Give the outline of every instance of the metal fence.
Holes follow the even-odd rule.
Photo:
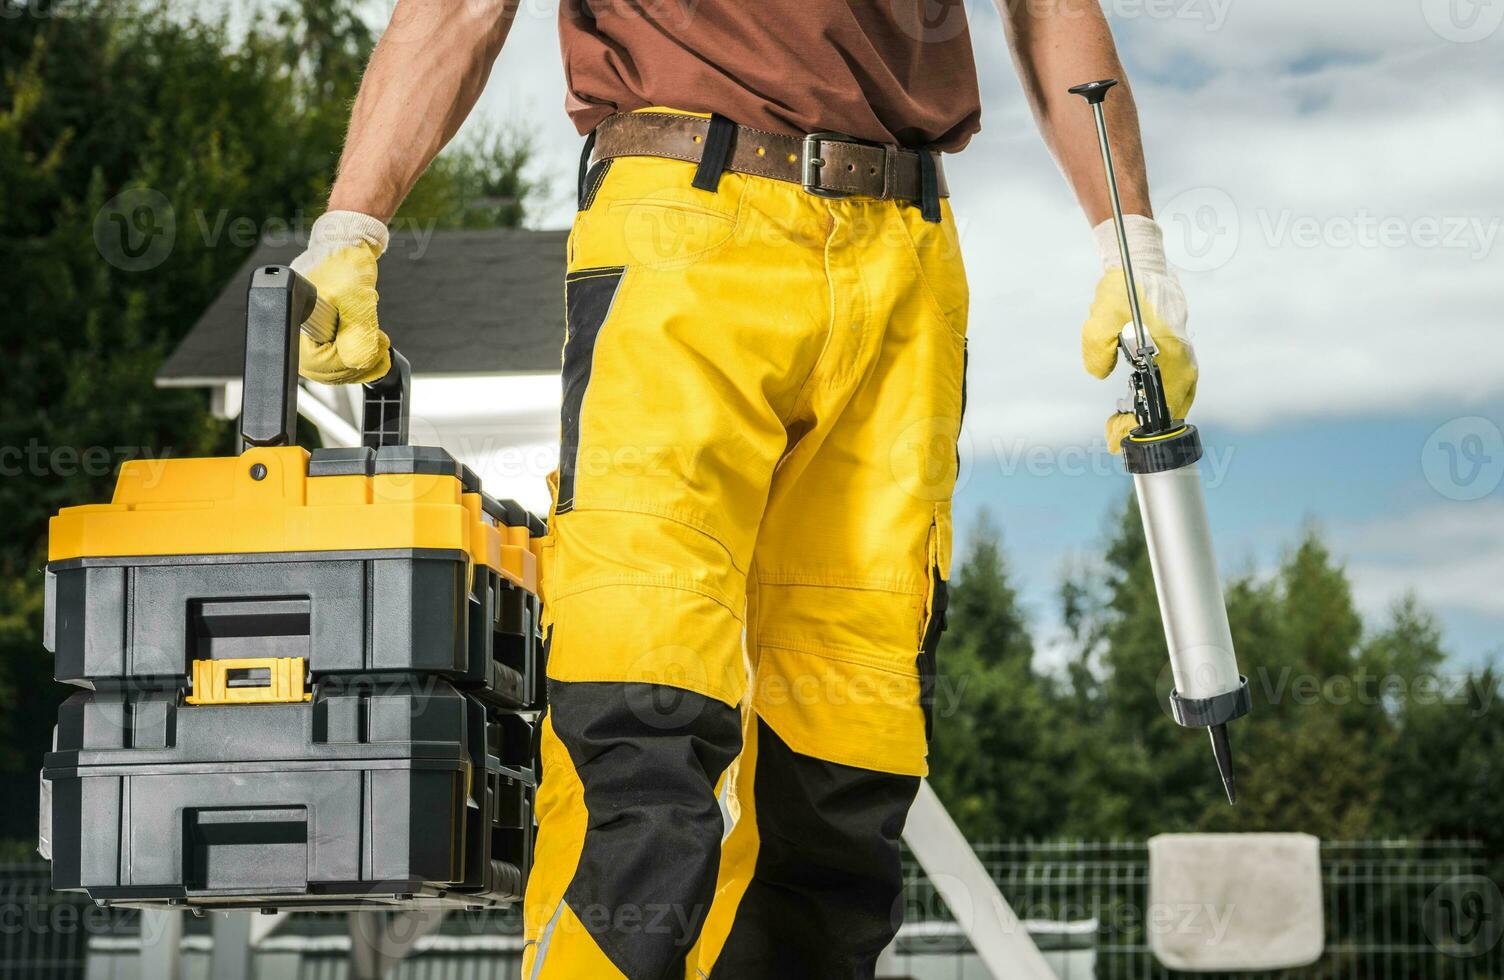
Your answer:
[[[1324,843],[1321,848],[1327,946],[1321,961],[1306,969],[1269,974],[1215,974],[1208,979],[1291,980],[1504,980],[1500,943],[1504,913],[1481,846],[1468,842],[1361,841]],[[978,843],[975,850],[1020,918],[1095,923],[1091,945],[1099,980],[1153,980],[1196,976],[1166,971],[1155,960],[1148,945],[1148,848],[1144,842],[1014,841]],[[103,958],[130,956],[140,924],[136,913],[98,909],[80,895],[51,892],[45,863],[0,864],[0,980],[83,980],[92,945],[97,976],[114,975],[99,969]],[[515,911],[455,916],[398,975],[403,979],[458,977],[501,980],[515,972],[513,957],[491,947],[502,937],[516,937],[519,925]],[[333,980],[346,976],[342,915],[296,915],[258,949],[258,975]],[[970,977],[964,941],[940,927],[928,933],[943,938],[919,949],[930,961],[925,977]],[[910,862],[906,897],[908,922],[941,925],[952,918],[922,872]],[[204,920],[189,920],[184,943],[202,957],[208,930]]]
[[[82,975],[90,936],[131,928],[136,918],[132,913],[100,910],[82,896],[51,892],[48,864],[37,861],[20,863],[0,863],[0,980],[71,980]]]
[[[1157,963],[1149,947],[1149,847],[1142,841],[1102,842],[1091,841],[983,842],[973,846],[1001,891],[1020,918],[1096,922],[1095,975],[1102,980],[1157,980],[1161,978],[1225,980],[1233,975],[1248,980],[1388,980],[1498,980],[1504,973],[1500,942],[1504,921],[1497,885],[1488,877],[1488,857],[1480,845],[1461,841],[1427,842],[1374,840],[1321,843],[1326,942],[1324,956],[1307,969],[1252,974],[1195,974],[1168,971]],[[908,918],[948,920],[950,915],[921,871],[911,866],[907,884]]]

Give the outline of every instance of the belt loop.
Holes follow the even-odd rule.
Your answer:
[[[919,200],[922,218],[928,222],[938,223],[942,220],[936,163],[933,153],[927,148],[919,148],[917,152],[919,156],[920,190]]]
[[[597,130],[593,128],[586,137],[579,163],[577,187],[577,209],[583,209],[586,192],[586,184],[590,163],[591,156],[596,142]]]
[[[897,163],[899,158],[900,150],[895,144],[884,144],[882,148],[883,152],[883,181],[881,199],[892,199],[898,196]]]
[[[732,142],[736,127],[730,119],[714,113],[710,118],[702,154],[691,185],[698,189],[713,192],[717,191],[720,178],[730,159]]]

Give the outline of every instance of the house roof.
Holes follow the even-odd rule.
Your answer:
[[[505,374],[558,371],[564,326],[562,284],[565,268],[566,231],[488,230],[435,231],[427,241],[414,234],[395,234],[380,267],[381,323],[418,374]],[[247,288],[252,270],[266,264],[288,265],[302,250],[301,243],[261,244],[205,311],[157,373],[158,384],[187,386],[239,379],[243,370]]]

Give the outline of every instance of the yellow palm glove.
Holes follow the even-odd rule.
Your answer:
[[[305,334],[300,334],[300,374],[307,379],[328,384],[364,383],[382,378],[390,369],[389,341],[378,325],[377,262],[386,249],[389,239],[387,226],[374,217],[350,211],[328,211],[312,226],[308,249],[292,263],[292,269],[307,278],[337,311],[338,319],[334,340],[319,344]]]
[[[1188,314],[1185,296],[1165,257],[1161,228],[1152,219],[1139,215],[1126,215],[1124,221],[1145,325],[1158,351],[1155,360],[1160,369],[1169,410],[1174,418],[1184,418],[1194,399],[1198,375],[1197,360],[1186,330]],[[1082,332],[1083,361],[1088,372],[1103,380],[1113,372],[1118,356],[1118,338],[1132,319],[1116,233],[1111,219],[1097,226],[1093,232],[1105,269]],[[1138,423],[1130,412],[1119,412],[1108,419],[1106,427],[1107,444],[1112,453],[1121,452],[1121,442]]]

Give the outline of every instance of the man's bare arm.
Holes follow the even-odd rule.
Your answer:
[[[354,106],[338,175],[328,204],[331,211],[357,211],[388,222],[426,168],[458,130],[478,99],[512,24],[517,0],[400,0],[366,70]]]
[[[1110,77],[1124,82],[1105,103],[1114,158],[1125,213],[1152,216],[1136,107],[1105,17],[1097,0],[997,0],[1019,75],[1045,141],[1070,182],[1090,222],[1095,225],[1109,218],[1111,213],[1092,114],[1081,98],[1067,92],[1071,86]]]

